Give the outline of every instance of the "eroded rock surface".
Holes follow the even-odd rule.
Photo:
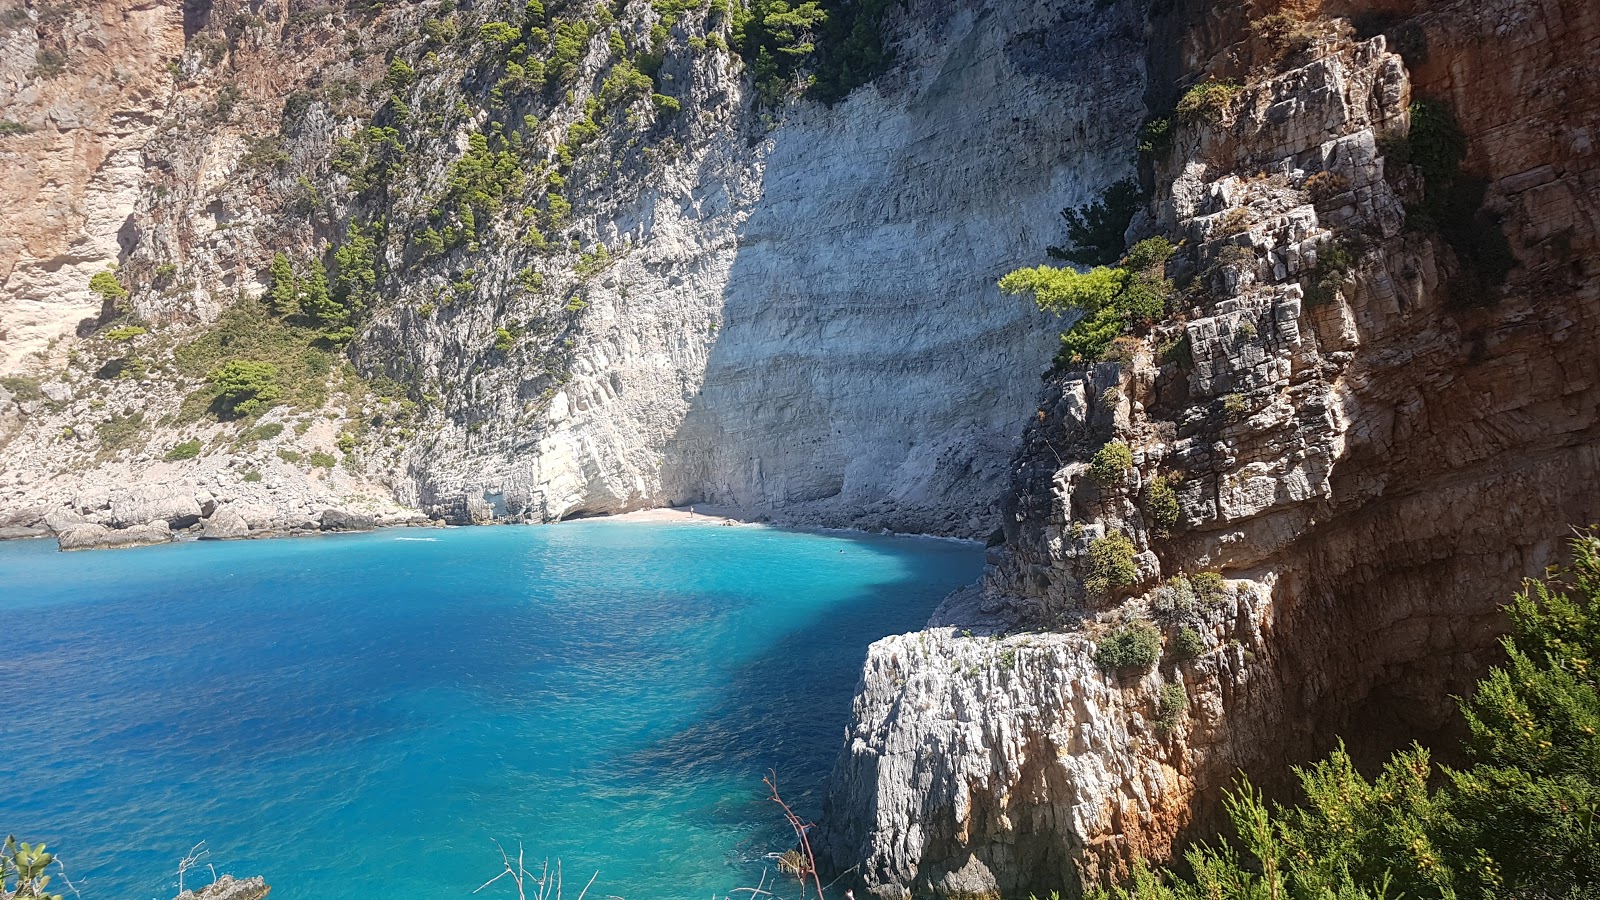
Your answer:
[[[1555,561],[1566,526],[1600,518],[1596,443],[1600,268],[1594,263],[1600,192],[1595,145],[1585,138],[1600,120],[1600,104],[1573,59],[1594,61],[1600,19],[1589,5],[1420,3],[1392,34],[1427,40],[1417,77],[1384,37],[1361,41],[1331,21],[1321,40],[1278,75],[1251,80],[1218,121],[1179,129],[1172,155],[1160,163],[1150,227],[1185,243],[1168,272],[1195,278],[1194,305],[1110,362],[1050,377],[1015,465],[1003,545],[991,549],[982,585],[947,602],[929,632],[887,639],[872,646],[816,842],[835,869],[857,865],[874,895],[1014,896],[1103,880],[1139,856],[1164,858],[1189,825],[1215,824],[1219,797],[1240,768],[1272,783],[1292,764],[1326,751],[1338,734],[1367,758],[1449,725],[1457,695],[1492,661],[1501,604],[1522,578]],[[1416,96],[1450,100],[1468,141],[1462,176],[1485,184],[1469,241],[1414,220],[1424,187],[1413,170],[1389,158]],[[1095,650],[1129,622],[1158,626],[1166,647],[1149,671],[1113,674],[1094,663]],[[1132,540],[1134,583],[1103,594],[1087,590],[1090,548],[1113,531]],[[1111,439],[1128,443],[1135,461],[1123,482],[1099,486],[1088,477],[1091,456]],[[1181,515],[1169,528],[1152,518],[1151,487],[1173,486]],[[1517,263],[1499,283],[1483,249],[1500,229]],[[1324,280],[1318,264],[1336,246],[1351,252],[1348,276]],[[1510,79],[1496,49],[1510,22],[1518,22]],[[1229,29],[1214,22],[1195,42],[1228,46]],[[1174,649],[1184,629],[1200,640],[1193,658]],[[1559,115],[1542,98],[1567,98]]]

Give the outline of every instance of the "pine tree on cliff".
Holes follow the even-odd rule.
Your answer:
[[[1225,802],[1237,838],[1198,846],[1185,855],[1186,875],[1137,864],[1127,884],[1087,894],[1100,900],[1466,900],[1589,900],[1600,896],[1600,600],[1600,538],[1585,532],[1572,541],[1573,566],[1533,582],[1507,607],[1513,630],[1503,641],[1508,663],[1495,669],[1461,705],[1470,735],[1466,748],[1470,769],[1433,768],[1428,751],[1416,746],[1396,754],[1374,780],[1360,775],[1342,746],[1326,760],[1296,771],[1305,797],[1300,807],[1271,805],[1247,782]]]
[[[270,268],[271,284],[269,291],[270,304],[274,313],[280,317],[287,318],[300,313],[299,294],[299,283],[294,274],[291,263],[286,254],[280,251],[275,254]]]

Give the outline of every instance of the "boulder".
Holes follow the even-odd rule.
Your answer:
[[[122,528],[159,519],[174,528],[182,529],[198,523],[202,517],[202,511],[192,492],[164,485],[157,485],[152,487],[137,489],[111,501],[111,525]]]
[[[227,507],[222,507],[206,521],[199,536],[201,540],[220,540],[244,538],[249,536],[250,526],[242,515],[237,511]]]
[[[372,516],[355,513],[344,510],[328,509],[321,514],[320,526],[323,531],[340,531],[371,530],[377,524]]]
[[[62,507],[48,512],[43,521],[50,531],[59,534],[74,527],[88,523],[88,519],[69,507]]]
[[[174,538],[167,521],[157,519],[144,524],[120,529],[114,529],[92,523],[75,525],[58,534],[58,545],[60,550],[106,549],[130,547],[169,542]]]

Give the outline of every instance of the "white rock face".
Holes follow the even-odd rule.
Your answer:
[[[636,246],[591,289],[572,380],[547,405],[538,435],[493,452],[434,449],[412,460],[416,503],[457,513],[477,499],[532,520],[684,502],[712,503],[783,520],[979,534],[994,528],[986,514],[1003,488],[1004,467],[1056,342],[1057,325],[1020,298],[1001,296],[993,281],[1014,266],[1042,261],[1044,246],[1060,241],[1058,209],[1085,202],[1130,169],[1132,125],[1142,116],[1138,33],[1124,11],[1090,14],[1086,2],[999,0],[973,4],[914,3],[896,70],[830,110],[814,103],[790,109],[782,125],[753,147],[735,130],[670,167],[655,190],[598,227],[609,243]]]

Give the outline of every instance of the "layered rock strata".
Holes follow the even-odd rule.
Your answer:
[[[1448,726],[1457,694],[1492,660],[1500,604],[1523,577],[1554,561],[1567,524],[1595,520],[1597,365],[1592,350],[1600,336],[1595,125],[1600,106],[1576,67],[1594,61],[1600,22],[1581,4],[1433,4],[1418,18],[1387,21],[1411,57],[1422,39],[1430,48],[1417,81],[1383,36],[1363,41],[1329,21],[1287,72],[1254,78],[1210,121],[1180,126],[1171,156],[1159,160],[1150,229],[1183,243],[1168,272],[1191,282],[1174,319],[1119,350],[1124,359],[1052,375],[1017,458],[1003,544],[991,549],[982,585],[947,602],[929,630],[872,646],[816,843],[833,868],[855,867],[877,897],[1009,895],[1082,886],[1124,870],[1133,857],[1167,857],[1191,825],[1214,823],[1218,799],[1240,769],[1271,780],[1342,736],[1367,757]],[[1464,208],[1474,230],[1417,222],[1430,188],[1402,156],[1416,96],[1447,101],[1460,121],[1468,153],[1455,183],[1482,184],[1481,203]],[[1154,623],[1165,646],[1150,669],[1108,673],[1095,659],[1110,638],[1141,622]],[[1106,595],[1085,590],[1101,538],[1115,532],[1132,542],[1133,582]],[[1123,481],[1099,486],[1089,477],[1091,456],[1111,439],[1128,444],[1134,460]],[[1491,76],[1487,56],[1511,20],[1526,37],[1507,49],[1515,78]],[[1169,527],[1155,517],[1151,491],[1157,481],[1175,490],[1179,516]],[[1482,249],[1499,233],[1517,264],[1498,282]],[[1250,48],[1202,33],[1237,59]],[[1568,99],[1559,116],[1542,98]]]

